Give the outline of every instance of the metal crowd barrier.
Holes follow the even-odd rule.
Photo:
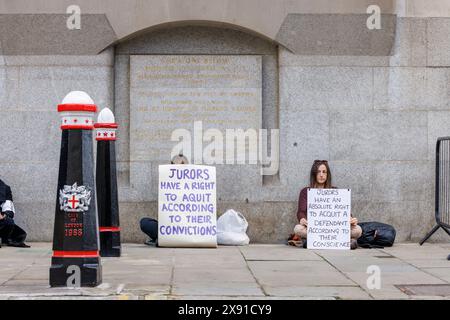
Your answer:
[[[426,241],[441,227],[446,233],[450,235],[450,137],[441,137],[437,139],[436,148],[436,171],[435,204],[435,216],[436,224],[432,230],[420,241],[420,246]]]

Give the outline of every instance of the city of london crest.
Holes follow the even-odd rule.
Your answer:
[[[75,183],[71,186],[66,184],[63,189],[59,191],[59,196],[60,210],[67,212],[84,212],[88,210],[90,205],[91,197],[91,188],[84,186],[77,186],[77,183]]]

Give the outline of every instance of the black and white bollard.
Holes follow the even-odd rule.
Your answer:
[[[81,91],[74,91],[69,93],[58,107],[62,120],[62,130],[58,184],[54,225],[53,250],[50,272],[50,286],[54,287],[63,286],[96,286],[102,282],[102,272],[99,251],[99,244],[98,223],[95,190],[93,147],[93,130],[94,124],[93,117],[97,108],[89,95]]]
[[[109,108],[103,108],[99,115],[97,123],[93,126],[96,128],[97,151],[96,174],[97,199],[99,219],[100,245],[100,255],[103,257],[120,257],[121,251],[119,214],[117,182],[115,149],[116,131],[118,126],[115,122],[114,116],[112,112]]]

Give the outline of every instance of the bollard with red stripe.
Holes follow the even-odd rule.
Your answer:
[[[117,125],[112,111],[108,108],[103,108],[99,115],[97,123],[93,126],[96,128],[97,151],[96,174],[97,200],[98,205],[100,241],[100,255],[104,257],[120,257],[121,253],[120,231],[117,184],[116,167],[115,145]]]
[[[50,286],[54,287],[67,286],[96,286],[102,282],[102,271],[99,250],[99,243],[98,224],[95,189],[93,149],[93,138],[92,134],[94,125],[93,117],[97,108],[89,95],[81,91],[71,91],[58,107],[62,120],[61,127],[62,131],[60,157],[53,240],[53,253],[50,270]]]

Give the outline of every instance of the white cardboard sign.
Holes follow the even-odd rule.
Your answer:
[[[159,165],[158,204],[158,245],[162,247],[217,247],[216,204],[216,168],[211,166],[195,165]]]
[[[351,208],[351,189],[317,189],[309,188],[307,197],[308,201],[307,206],[308,225],[307,230],[307,249],[339,249],[341,250],[350,249],[350,230]]]

